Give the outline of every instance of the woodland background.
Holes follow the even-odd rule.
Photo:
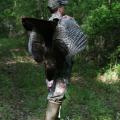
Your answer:
[[[66,13],[71,16],[75,18],[88,38],[88,44],[86,49],[75,57],[75,63],[73,67],[71,79],[71,83],[67,94],[67,98],[63,104],[62,115],[62,120],[120,120],[120,1],[118,0],[68,0],[70,1],[68,6],[66,6]],[[21,16],[26,16],[33,17],[41,19],[48,19],[50,15],[47,9],[47,0],[0,0],[0,120],[43,120],[45,113],[46,106],[47,100],[46,101],[47,91],[45,83],[44,69],[43,65],[38,65],[30,56],[27,51],[27,47],[28,37],[22,26],[21,21]]]

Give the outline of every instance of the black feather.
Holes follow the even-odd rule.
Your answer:
[[[43,36],[44,40],[45,40],[45,44],[47,47],[51,47],[52,45],[52,41],[54,33],[55,30],[57,25],[57,21],[56,20],[54,21],[48,21],[34,18],[30,18],[24,17],[26,18],[22,18],[22,23],[26,31],[35,31]]]

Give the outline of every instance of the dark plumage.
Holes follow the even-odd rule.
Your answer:
[[[72,56],[77,53],[82,49],[83,45],[83,44],[80,43],[84,43],[85,45],[85,38],[82,32],[78,33],[78,27],[77,30],[77,39],[72,39],[72,37],[73,37],[71,33],[69,33],[69,36],[65,36],[67,32],[64,33],[57,37],[55,36],[59,33],[56,33],[59,28],[57,28],[58,26],[58,20],[50,21],[41,20],[33,18],[22,18],[22,23],[25,29],[30,32],[29,42],[28,45],[29,51],[32,55],[35,60],[39,63],[43,62],[45,64],[45,68],[46,76],[49,81],[52,80],[54,80],[60,78],[68,79],[70,76],[70,74],[72,66],[72,60],[71,56]],[[64,35],[65,39],[62,40],[58,38],[60,37],[61,39]],[[68,29],[69,23],[65,25],[67,25],[68,26],[64,26]],[[83,39],[79,40],[80,36]],[[74,28],[73,30],[75,32]],[[70,23],[71,25],[71,20]],[[74,25],[73,27],[75,27]],[[59,29],[61,30],[61,28]]]

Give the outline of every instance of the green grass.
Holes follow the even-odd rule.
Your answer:
[[[34,62],[27,52],[26,47],[27,45],[24,39],[16,39],[0,38],[0,120],[44,120],[45,111],[47,103],[46,97],[47,95],[47,91],[45,81],[44,68]],[[68,91],[66,95],[66,99],[63,104],[62,115],[62,120],[120,120],[120,80],[119,82],[120,74],[120,64],[116,64],[115,66],[111,67],[107,67],[101,70],[102,69],[97,68],[94,64],[86,62],[81,60],[80,57],[76,57],[76,60],[73,69],[71,81]],[[116,81],[110,77],[115,71],[118,77]],[[106,78],[104,79],[100,79],[98,78]]]

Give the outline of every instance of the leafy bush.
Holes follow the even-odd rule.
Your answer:
[[[118,51],[117,50],[120,43],[120,28],[119,30],[120,22],[120,10],[119,12],[120,7],[120,3],[117,4],[112,4],[110,9],[108,6],[104,5],[103,5],[100,7],[99,7],[93,11],[91,13],[88,17],[84,23],[83,27],[87,33],[89,38],[89,53],[96,62],[103,64],[109,60],[111,60],[111,55],[115,54],[113,53]],[[118,53],[117,53],[118,57],[117,55],[116,57],[118,60],[119,56]]]

